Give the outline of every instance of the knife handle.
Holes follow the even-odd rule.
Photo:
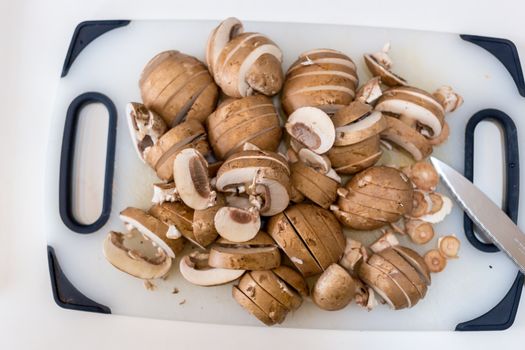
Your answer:
[[[505,200],[504,204],[502,208],[513,222],[517,224],[519,200],[519,181],[520,177],[519,168],[519,152],[517,130],[515,124],[509,116],[500,110],[492,109],[485,109],[474,114],[468,122],[466,127],[465,136],[465,153],[464,176],[471,181],[473,181],[474,169],[474,135],[476,127],[481,121],[490,120],[495,122],[500,125],[503,131],[504,140],[505,160],[504,166],[506,179],[504,196]],[[500,251],[494,244],[482,242],[474,232],[474,225],[471,219],[465,213],[464,218],[464,228],[465,234],[470,243],[479,250],[490,253]]]

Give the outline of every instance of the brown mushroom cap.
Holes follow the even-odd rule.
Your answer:
[[[193,233],[192,225],[194,210],[180,202],[165,202],[161,204],[151,207],[149,213],[168,225],[174,225],[181,234],[192,243],[200,248],[204,249],[200,242],[198,241]]]
[[[353,123],[342,126],[336,128],[336,136],[334,145],[338,146],[342,146],[354,144],[360,142],[380,133],[387,128],[387,124],[381,112],[375,111]]]
[[[176,51],[166,51],[160,53],[150,60],[142,72],[139,84],[142,98],[146,107],[161,116],[165,121],[167,125],[173,127],[185,118],[198,120],[202,122],[214,110],[218,97],[218,89],[203,63],[195,58]]]
[[[245,246],[237,247],[220,245],[215,245],[211,246],[209,262],[210,266],[217,268],[251,270],[268,270],[279,266],[281,261],[279,251],[276,246],[244,247]]]
[[[297,162],[291,165],[292,173],[291,180],[294,187],[307,198],[311,200],[315,203],[324,208],[328,208],[336,199],[338,183],[334,180],[326,175],[316,171],[312,168],[301,162]]]
[[[193,216],[192,227],[195,238],[201,245],[205,247],[212,243],[218,237],[218,233],[215,227],[214,220],[216,214],[218,210],[226,205],[226,203],[223,195],[219,193],[216,199],[216,203],[212,206],[208,208],[201,210],[195,210]]]
[[[332,211],[338,220],[345,226],[353,229],[360,230],[371,230],[379,228],[386,225],[386,222],[368,218],[351,213],[340,210],[336,205],[332,210]]]
[[[422,277],[413,266],[406,261],[395,249],[391,248],[390,249],[386,249],[378,253],[382,257],[393,265],[407,277],[414,285],[420,294],[421,298],[425,297],[427,290],[427,285],[425,281]]]
[[[319,278],[314,286],[312,293],[312,298],[315,304],[322,309],[331,311],[340,310],[349,304],[354,297],[356,290],[356,285],[353,279],[344,268],[337,264],[332,264],[327,268]]]
[[[220,23],[211,33],[209,37],[207,42],[206,53],[206,60],[208,67],[209,71],[213,74],[213,68],[216,62],[221,51],[222,51],[229,41],[243,32],[243,26],[241,21],[234,17],[229,17]]]
[[[388,116],[383,116],[387,122],[387,128],[381,132],[381,138],[394,143],[405,150],[412,155],[415,160],[419,161],[429,156],[432,152],[432,146],[427,139],[413,128],[396,118]]]
[[[423,278],[427,285],[431,285],[431,279],[430,272],[423,258],[418,253],[411,249],[407,247],[401,246],[397,246],[392,248],[409,263],[413,267],[414,267]]]
[[[291,288],[276,275],[271,271],[250,271],[249,273],[254,280],[265,290],[290,311],[298,309],[302,303],[302,298],[296,291]]]
[[[391,86],[406,85],[406,80],[403,78],[393,73],[386,67],[380,64],[373,56],[369,54],[365,54],[363,57],[367,67],[373,76],[377,76],[381,78],[381,82],[386,85]]]
[[[242,270],[223,269],[217,268],[211,268],[208,264],[208,260],[209,254],[197,252],[193,252],[185,256],[180,260],[179,269],[182,276],[190,283],[201,286],[214,286],[228,283],[235,280],[240,277],[246,271]]]
[[[246,310],[266,325],[271,326],[276,323],[250,298],[235,285],[232,288],[232,295],[235,300]]]
[[[364,140],[354,144],[345,146],[334,146],[326,154],[330,160],[332,166],[338,173],[347,174],[352,174],[371,166],[378,161],[382,153],[380,146],[380,140],[379,135],[375,135]]]
[[[406,308],[408,305],[408,301],[402,289],[388,275],[377,268],[367,263],[364,262],[359,265],[358,274],[361,280],[371,287],[377,293],[395,310]]]
[[[272,272],[276,275],[283,281],[292,288],[303,297],[309,297],[309,290],[306,281],[303,276],[291,268],[287,266],[282,265],[273,269]]]

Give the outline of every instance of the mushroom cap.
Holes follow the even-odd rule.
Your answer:
[[[248,96],[252,94],[254,90],[269,96],[276,94],[280,89],[282,85],[283,75],[280,63],[282,60],[282,52],[276,44],[264,35],[259,33],[243,33],[236,36],[229,41],[220,52],[216,60],[213,68],[215,80],[226,95],[237,98]],[[253,87],[248,83],[262,80],[268,84],[257,84]],[[271,71],[264,69],[269,67],[272,69]],[[259,59],[263,56],[266,56],[264,60]],[[268,63],[274,60],[277,62]],[[249,75],[250,79],[246,79]]]
[[[385,225],[387,222],[372,219],[349,212],[343,211],[336,206],[332,211],[337,219],[345,226],[352,229],[359,230],[371,230],[379,228]]]
[[[355,64],[348,56],[339,51],[328,49],[315,49],[301,54],[288,70],[283,88],[281,100],[282,106],[288,116],[298,108],[310,106],[317,107],[328,113],[333,113],[340,108],[349,104],[354,98],[358,82]]]
[[[425,281],[413,266],[406,261],[395,249],[389,248],[377,253],[379,255],[389,262],[405,275],[409,279],[419,292],[421,298],[425,297],[427,290],[427,285]]]
[[[142,99],[146,107],[161,116],[169,127],[173,127],[185,118],[189,118],[204,121],[208,115],[212,112],[216,105],[218,97],[218,89],[204,64],[194,57],[172,50],[161,52],[150,60],[142,72],[139,83]]]
[[[396,284],[392,278],[376,267],[362,261],[358,268],[358,274],[361,280],[368,285],[388,303],[391,308],[396,310],[406,308],[408,305],[408,300],[405,294],[398,284]]]
[[[260,216],[259,216],[258,212],[238,208],[228,207],[225,206],[219,209],[214,217],[215,227],[220,236],[234,242],[245,242],[255,237],[261,226]]]
[[[199,269],[192,265],[190,255],[184,257],[180,260],[179,267],[182,276],[190,283],[201,286],[214,286],[228,283],[237,279],[242,276],[245,271],[243,270],[239,270],[216,268],[211,268]]]
[[[306,197],[323,208],[328,208],[335,200],[337,196],[337,187],[339,186],[338,182],[324,174],[317,171],[301,162],[297,162],[291,165],[292,172],[291,179],[294,188]]]
[[[348,305],[355,296],[356,286],[354,280],[344,268],[339,265],[334,263],[327,268],[321,275],[315,284],[312,293],[312,299],[316,305],[325,310],[333,311],[341,309]]]
[[[335,139],[335,128],[329,116],[319,108],[311,107],[302,107],[295,110],[289,117],[285,126],[288,133],[299,142],[316,153],[321,154],[326,152],[333,146]]]
[[[271,270],[276,275],[289,286],[303,297],[309,297],[309,290],[306,281],[302,275],[291,268],[287,266],[282,265],[278,267]]]
[[[395,87],[385,91],[375,106],[375,110],[395,114],[412,120],[430,129],[430,138],[435,138],[439,136],[441,132],[445,114],[444,110],[440,103],[431,95],[425,91],[414,87]]]
[[[277,112],[270,99],[263,95],[255,95],[231,101],[220,105],[215,112],[208,117],[207,121],[210,143],[213,148],[216,155],[220,160],[228,157],[233,154],[242,150],[245,143],[249,142],[262,150],[275,151],[279,144],[282,133]]]
[[[381,138],[394,143],[410,153],[415,160],[419,161],[429,156],[432,152],[432,146],[426,138],[408,125],[396,118],[388,116],[383,116],[387,123],[387,128],[381,132]]]
[[[298,309],[302,303],[302,297],[294,289],[290,287],[279,277],[271,270],[269,271],[250,271],[249,273],[251,276],[257,283],[290,311]]]
[[[217,194],[216,202],[213,206],[200,210],[195,210],[193,216],[192,227],[195,238],[201,245],[205,247],[212,243],[218,237],[218,233],[215,227],[214,219],[216,214],[218,210],[226,205],[226,202],[223,195],[220,193]]]
[[[332,117],[332,122],[336,128],[344,126],[356,121],[361,118],[372,112],[372,107],[368,104],[358,101],[353,101],[347,106],[340,108]]]
[[[397,246],[392,248],[409,263],[421,276],[427,285],[430,286],[431,280],[430,272],[423,258],[418,253],[411,249],[407,247],[401,246]]]
[[[209,71],[213,74],[213,68],[217,61],[218,57],[221,52],[231,39],[243,32],[243,25],[241,21],[234,17],[229,17],[221,22],[215,29],[211,32],[207,42],[206,53],[206,60],[208,67]]]
[[[387,124],[381,112],[375,111],[361,119],[352,123],[342,126],[336,128],[336,135],[334,143],[337,146],[342,146],[354,144],[360,142],[380,133],[387,128]]]
[[[271,326],[275,324],[275,322],[251,299],[242,291],[238,287],[234,285],[232,288],[232,295],[235,300],[246,310],[266,325]],[[233,269],[229,271],[234,271]]]
[[[135,277],[147,280],[152,279],[159,278],[167,274],[171,267],[172,260],[164,250],[160,250],[158,258],[152,259],[143,256],[138,252],[129,249],[124,246],[124,235],[121,233],[111,231],[104,240],[103,251],[105,257],[114,267]]]
[[[209,265],[213,267],[232,269],[255,270],[268,270],[279,266],[281,261],[280,253],[275,243],[268,234],[260,231],[254,238],[241,244],[222,239],[218,240],[210,249]]]
[[[388,86],[397,86],[401,85],[402,86],[407,84],[406,80],[390,71],[390,70],[381,64],[370,54],[366,54],[363,56],[366,65],[369,70],[373,76],[377,76],[381,78],[381,82]]]
[[[364,140],[354,144],[345,146],[334,146],[326,153],[336,171],[341,174],[353,174],[372,166],[381,158],[382,152],[380,148],[380,140],[379,135],[375,135]]]

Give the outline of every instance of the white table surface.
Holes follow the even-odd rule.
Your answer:
[[[284,21],[324,22],[434,30],[506,37],[514,41],[525,59],[525,25],[522,18],[525,11],[525,3],[518,1],[457,1],[447,0],[427,2],[415,1],[309,1],[262,0],[252,1],[128,1],[89,0],[84,2],[67,0],[38,1],[34,0],[18,1],[0,0],[0,99],[1,103],[0,172],[0,349],[125,349],[145,348],[198,349],[206,347],[260,349],[270,347],[277,349],[285,347],[357,349],[364,346],[368,349],[387,347],[438,349],[464,349],[523,348],[525,332],[525,307],[520,307],[514,327],[504,332],[459,333],[455,332],[344,332],[220,326],[134,318],[62,310],[53,303],[48,274],[44,235],[42,231],[43,177],[50,113],[62,64],[73,29],[78,22],[89,19],[198,18],[223,18],[234,15],[242,19]],[[519,211],[523,222],[525,210]]]

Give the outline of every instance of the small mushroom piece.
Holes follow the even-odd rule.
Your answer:
[[[432,95],[443,107],[446,113],[449,113],[454,111],[458,108],[463,104],[463,98],[458,94],[449,86],[442,86],[435,91]]]
[[[453,205],[451,199],[441,194],[435,192],[431,194],[435,196],[434,198],[440,197],[440,200],[432,199],[432,207],[429,213],[418,218],[420,220],[428,222],[434,224],[438,223],[444,220],[445,217],[451,212]],[[438,200],[440,204],[438,208],[435,204]]]
[[[380,133],[387,128],[387,124],[381,112],[375,111],[359,120],[344,126],[337,127],[336,130],[335,146],[342,146],[354,144],[360,142]]]
[[[363,260],[363,256],[361,252],[362,245],[361,242],[348,238],[346,238],[346,244],[344,253],[339,262],[339,264],[345,268],[350,271],[354,271],[355,268],[359,261]]]
[[[446,257],[441,254],[440,250],[434,249],[429,251],[424,255],[424,259],[426,266],[427,266],[429,271],[433,273],[438,273],[444,270],[446,266],[447,262]]]
[[[427,197],[423,192],[415,190],[413,194],[413,206],[409,216],[413,217],[418,218],[424,215],[429,212],[429,203],[427,199]]]
[[[182,276],[190,283],[201,286],[213,286],[225,284],[235,280],[242,276],[245,271],[243,270],[239,270],[216,268],[211,268],[208,264],[208,253],[203,253],[193,252],[185,256],[180,261],[179,268]]]
[[[295,189],[313,202],[326,209],[334,202],[337,197],[337,188],[339,184],[337,181],[325,174],[318,172],[312,168],[301,162],[297,162],[291,165],[292,172],[291,177],[292,184]]]
[[[442,254],[444,256],[448,259],[453,258],[457,258],[461,243],[459,239],[454,235],[447,235],[449,236],[440,237],[438,241],[438,248],[439,250]]]
[[[212,206],[215,202],[216,193],[211,189],[207,162],[200,152],[193,148],[189,148],[181,151],[176,157],[174,163],[174,178],[180,197],[185,204],[194,209],[202,210]]]
[[[449,124],[445,121],[444,121],[441,132],[438,137],[434,138],[429,140],[429,143],[433,146],[437,146],[442,144],[448,139],[450,132]]]
[[[340,108],[332,117],[332,122],[336,128],[344,126],[357,121],[366,117],[372,112],[372,106],[363,102],[359,101],[353,101],[347,106]]]
[[[427,139],[413,128],[396,118],[384,115],[383,117],[386,121],[387,127],[381,133],[381,138],[397,145],[409,153],[417,162],[429,156],[432,152],[432,146]]]
[[[220,23],[211,33],[207,41],[206,54],[206,62],[209,70],[213,75],[213,68],[217,61],[220,54],[228,42],[243,32],[243,26],[241,21],[234,17],[229,17]]]
[[[183,241],[180,238],[180,234],[175,226],[165,224],[165,223],[153,216],[140,209],[129,207],[120,212],[120,219],[126,224],[132,228],[136,229],[144,236],[151,240],[154,244],[162,249],[171,258],[175,258],[175,254],[182,250]]]
[[[378,253],[383,258],[394,266],[406,276],[416,288],[420,294],[421,298],[425,297],[427,290],[427,284],[424,279],[416,269],[404,258],[394,249],[386,249]]]
[[[144,162],[144,151],[149,147],[153,146],[163,134],[167,131],[167,127],[163,119],[153,112],[147,109],[143,104],[135,102],[129,102],[126,107],[126,115],[129,129],[134,147],[140,159]]]
[[[356,288],[355,281],[344,268],[337,264],[332,264],[324,271],[315,284],[312,293],[312,299],[316,305],[325,310],[332,311],[339,310],[348,305],[355,296]]]
[[[425,262],[424,258],[420,256],[417,252],[407,247],[401,246],[396,246],[392,248],[411,265],[421,276],[425,282],[429,286],[431,283],[431,277],[430,272]]]
[[[302,107],[295,110],[289,117],[285,126],[286,130],[292,137],[305,146],[316,153],[321,154],[326,152],[333,146],[335,139],[335,128],[330,118],[325,112],[318,108],[312,107]]]
[[[298,153],[299,160],[315,170],[323,174],[327,174],[331,169],[331,165],[330,161],[327,156],[321,155],[314,152],[307,148],[302,148]]]
[[[220,236],[234,242],[245,242],[255,237],[259,231],[261,226],[261,220],[258,211],[253,208],[249,210],[231,207],[222,207],[217,212],[214,219],[216,229]]]
[[[147,280],[163,277],[168,273],[171,267],[172,260],[163,249],[157,247],[157,255],[154,257],[148,257],[136,250],[127,248],[124,244],[125,235],[118,232],[111,231],[104,240],[103,251],[105,257],[114,267],[135,277]],[[137,231],[132,231],[131,234],[136,234]]]
[[[419,220],[410,219],[407,220],[405,225],[407,234],[408,234],[412,241],[416,244],[422,245],[427,243],[434,238],[434,232],[433,228],[431,224],[427,222]]]
[[[192,226],[194,235],[196,240],[204,247],[205,247],[212,243],[218,237],[218,233],[215,227],[215,216],[219,209],[226,205],[226,203],[223,195],[219,193],[216,199],[216,203],[212,206],[205,209],[199,210],[195,210],[193,216]]]
[[[370,245],[370,247],[369,247],[374,253],[378,253],[386,249],[392,248],[393,247],[399,245],[399,242],[395,235],[391,232],[387,232]]]
[[[381,77],[373,77],[357,90],[355,100],[358,101],[369,104],[371,104],[381,97],[382,93],[381,84],[380,86],[381,81]]]
[[[382,51],[372,54],[365,54],[364,59],[367,66],[372,75],[380,77],[382,82],[386,85],[391,86],[406,85],[406,80],[397,75],[390,71],[392,64],[391,60],[387,53],[390,49],[390,44],[388,43],[383,47]]]
[[[417,188],[423,191],[429,192],[435,190],[439,182],[439,176],[437,172],[433,166],[429,163],[424,161],[419,161],[402,169],[403,173],[407,175],[415,186]]]
[[[161,204],[165,202],[175,202],[180,200],[180,197],[178,193],[174,181],[169,183],[159,183],[153,184],[153,190],[152,203],[157,204]]]
[[[402,309],[408,307],[408,300],[403,290],[394,281],[389,275],[383,272],[378,268],[367,263],[364,262],[359,264],[358,273],[360,279],[369,286],[394,310]]]

